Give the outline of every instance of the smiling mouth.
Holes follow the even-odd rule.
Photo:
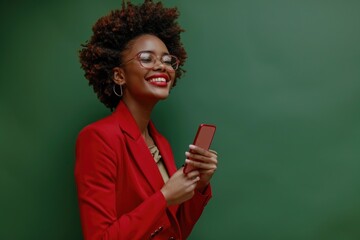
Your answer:
[[[149,80],[147,80],[151,83],[165,83],[168,81],[164,78],[161,77],[157,78],[153,78]]]

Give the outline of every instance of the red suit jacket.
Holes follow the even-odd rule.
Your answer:
[[[76,151],[75,177],[77,186],[80,214],[84,239],[123,240],[158,239],[186,239],[200,216],[211,195],[210,185],[204,193],[196,192],[193,198],[179,205],[167,207],[165,199],[160,190],[164,184],[162,177],[133,117],[124,103],[120,102],[115,111],[109,116],[85,127],[80,133],[77,140]],[[177,170],[170,145],[164,137],[158,133],[151,121],[148,129],[159,150],[170,177]]]

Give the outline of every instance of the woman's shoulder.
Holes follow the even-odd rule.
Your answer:
[[[117,122],[113,115],[110,115],[106,117],[91,123],[82,128],[78,135],[78,138],[85,135],[89,136],[94,134],[102,136],[109,136],[114,135],[114,134],[119,127]]]

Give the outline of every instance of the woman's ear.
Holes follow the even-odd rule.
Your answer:
[[[121,85],[125,84],[126,83],[125,78],[125,74],[123,69],[119,67],[115,67],[114,69],[113,67],[113,80],[116,84]]]

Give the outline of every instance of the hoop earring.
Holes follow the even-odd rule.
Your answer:
[[[117,93],[115,89],[116,85],[115,83],[113,86],[113,91],[116,96],[121,97],[122,97],[123,93],[122,86],[120,85],[118,85],[120,89],[120,94]]]

